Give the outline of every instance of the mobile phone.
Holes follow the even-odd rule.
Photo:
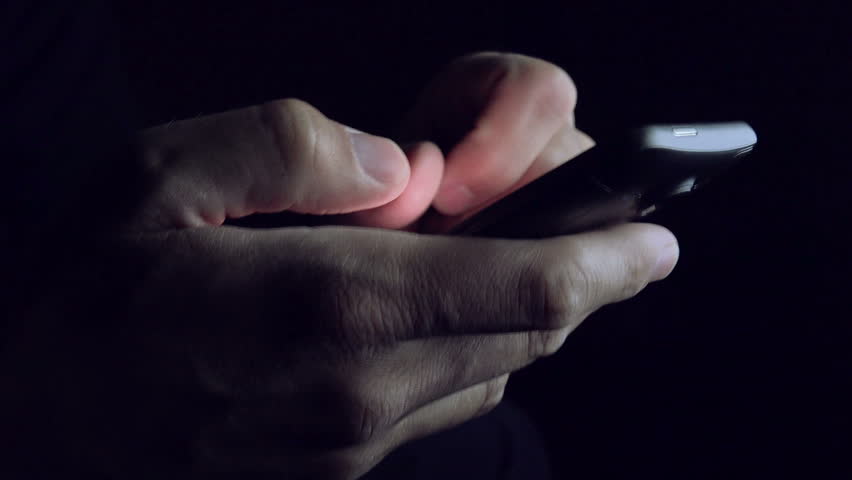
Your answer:
[[[525,186],[479,211],[450,230],[452,234],[509,238],[536,238],[575,233],[642,218],[673,198],[695,191],[739,161],[753,150],[757,140],[754,130],[744,121],[729,122],[649,125],[634,129],[612,138],[605,138],[596,146]]]

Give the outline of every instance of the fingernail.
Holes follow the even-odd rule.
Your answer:
[[[396,145],[384,138],[371,135],[348,128],[354,152],[364,172],[379,183],[384,184],[395,183],[399,178],[399,165],[394,157],[399,155]]]
[[[679,258],[679,244],[675,241],[673,242],[669,241],[658,253],[657,261],[652,273],[651,281],[657,281],[666,278],[673,270]]]
[[[473,206],[475,198],[473,192],[466,186],[462,184],[444,184],[436,195],[435,206],[438,210],[447,215],[455,215],[463,212]]]

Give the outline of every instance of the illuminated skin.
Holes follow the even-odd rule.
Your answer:
[[[358,214],[357,218],[367,225],[400,228],[415,221],[431,203],[440,212],[451,217],[440,223],[446,228],[594,146],[593,140],[575,127],[574,112],[576,89],[570,77],[559,67],[539,59],[516,54],[503,54],[487,52],[459,58],[429,84],[405,122],[404,137],[415,139],[436,139],[449,144],[446,158],[430,143],[417,143],[409,153],[412,171],[408,187],[398,199],[383,207]],[[435,191],[434,198],[426,194]]]
[[[595,309],[636,295],[648,282],[665,278],[677,262],[678,248],[672,233],[656,225],[632,224],[584,234],[533,241],[454,237],[412,232],[429,205],[450,216],[461,216],[545,173],[593,144],[574,127],[575,88],[565,72],[541,60],[511,54],[480,54],[459,59],[431,83],[406,121],[406,137],[424,140],[402,149],[392,140],[356,132],[329,119],[305,102],[286,100],[157,127],[140,133],[140,158],[156,186],[139,202],[140,210],[81,271],[72,273],[70,301],[102,294],[104,277],[124,301],[117,335],[102,343],[76,337],[61,346],[69,351],[60,377],[74,379],[73,389],[50,399],[85,398],[64,409],[88,427],[70,442],[75,455],[120,471],[121,459],[155,467],[169,462],[158,435],[188,439],[173,449],[192,451],[195,469],[275,470],[291,478],[355,479],[404,442],[455,426],[492,409],[501,399],[509,374],[559,349],[568,334]],[[256,230],[222,225],[227,218],[286,210],[314,214],[343,213],[342,226]],[[125,404],[103,396],[100,369],[124,371],[121,361],[85,363],[99,348],[119,351],[136,373],[118,377],[147,401]],[[103,401],[128,418],[145,418],[143,427],[114,427],[146,447],[129,447],[97,435]],[[193,400],[178,416],[167,415],[185,396]],[[85,311],[86,315],[112,318],[116,312]],[[135,275],[126,275],[130,264],[141,266]],[[39,355],[36,347],[19,355]]]

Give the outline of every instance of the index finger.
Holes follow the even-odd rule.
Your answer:
[[[504,72],[494,84],[483,108],[477,117],[474,126],[450,152],[447,157],[447,164],[441,187],[434,201],[435,208],[447,215],[455,215],[492,199],[516,184],[555,134],[566,125],[573,124],[573,113],[577,97],[574,83],[565,71],[555,65],[535,58],[514,54],[483,54],[478,56],[484,61],[493,61],[495,69],[500,69]]]
[[[356,345],[386,345],[394,342],[443,336],[572,328],[598,307],[632,297],[651,281],[663,278],[673,269],[678,253],[677,241],[666,228],[649,224],[627,224],[604,230],[541,240],[519,240],[423,235],[367,228],[337,227],[256,230],[222,227],[203,232],[206,247],[187,250],[194,260],[185,266],[193,271],[203,270],[201,263],[225,269],[225,273],[211,273],[204,278],[217,278],[216,288],[202,281],[198,286],[208,298],[217,299],[209,308],[239,304],[261,295],[264,301],[254,307],[270,312],[287,312],[287,318],[312,318],[307,322],[285,322],[280,328],[305,329],[321,336],[330,335]],[[263,324],[277,329],[275,322]],[[177,248],[170,249],[180,256]]]
[[[261,278],[279,278],[278,293],[291,292],[281,298],[310,298],[311,309],[319,309],[326,320],[332,322],[334,334],[363,345],[380,344],[439,336],[543,330],[572,327],[601,306],[632,297],[648,283],[666,276],[676,263],[678,248],[673,235],[663,227],[647,224],[628,224],[604,230],[541,240],[520,240],[422,235],[374,229],[329,227],[296,232],[290,229],[252,232],[255,241],[263,238],[263,267],[269,272]],[[281,242],[289,237],[298,244],[289,247]]]
[[[657,225],[633,223],[597,231],[542,240],[454,243],[452,251],[444,250],[442,259],[427,251],[412,255],[403,268],[417,275],[402,293],[411,303],[404,308],[420,313],[415,316],[405,315],[410,321],[399,334],[409,337],[480,333],[486,333],[573,328],[588,315],[604,305],[624,300],[638,294],[649,282],[665,278],[673,268],[678,256],[677,239],[666,229]]]

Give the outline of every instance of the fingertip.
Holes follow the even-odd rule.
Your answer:
[[[608,228],[609,231],[617,231],[632,236],[640,236],[642,239],[650,244],[657,245],[661,247],[677,242],[675,235],[667,228],[658,224],[638,222],[630,222],[621,224]]]
[[[651,278],[652,281],[656,281],[661,280],[669,276],[674,269],[679,259],[679,244],[676,242],[665,245],[658,253],[656,264],[652,271]]]
[[[428,208],[435,196],[440,184],[443,173],[444,159],[438,146],[430,142],[415,142],[402,147],[410,165],[410,175],[402,191],[393,199],[386,204],[376,208],[355,213],[351,218],[354,224],[379,228],[399,229],[404,228],[417,220]]]
[[[628,287],[618,292],[633,292],[625,297],[620,294],[605,296],[609,301],[628,298],[643,288],[647,283],[664,279],[672,272],[679,258],[679,245],[675,236],[669,229],[656,224],[640,223],[626,223],[602,229],[564,237],[576,246],[580,246],[581,250],[588,253],[584,265],[591,270],[597,271],[600,278],[609,278],[610,285],[624,285]]]
[[[650,281],[657,281],[666,278],[673,270],[679,258],[679,244],[675,235],[668,229],[660,225],[648,223],[628,223],[609,229],[615,234],[625,234],[631,243],[643,245],[642,250],[646,252],[649,257],[650,273]]]
[[[389,139],[360,132],[351,128],[347,128],[358,162],[364,173],[379,185],[383,194],[384,204],[400,195],[408,182],[411,173],[409,163],[405,154],[398,144]]]
[[[443,156],[439,147],[434,142],[428,141],[417,141],[403,144],[400,148],[409,161],[409,162],[414,170],[415,165],[422,164],[424,160],[428,162],[437,158],[438,159],[442,160]]]

